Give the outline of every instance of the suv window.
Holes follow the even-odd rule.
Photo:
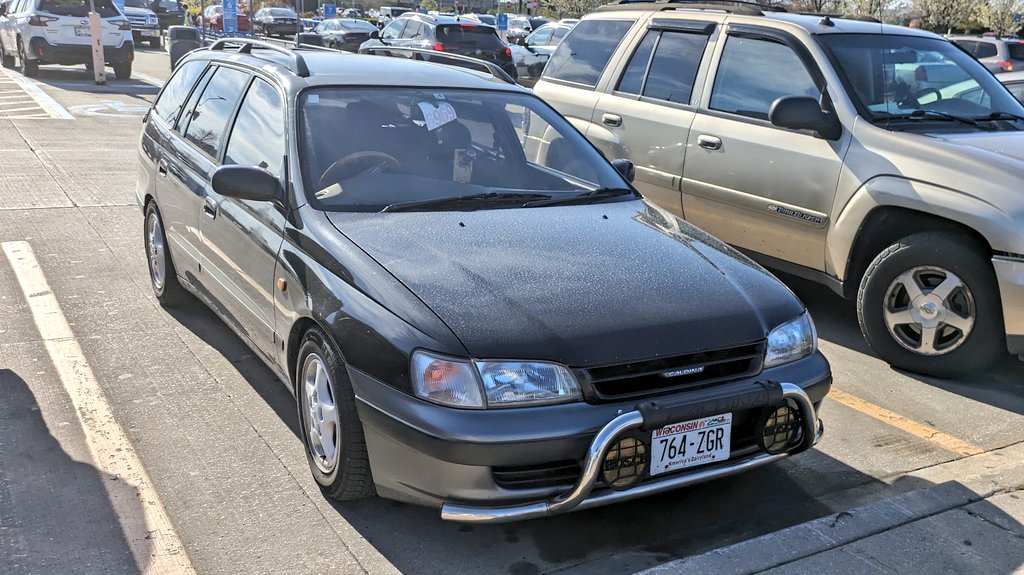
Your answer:
[[[154,106],[154,113],[171,126],[173,126],[189,94],[207,63],[203,61],[190,61],[184,63],[177,69],[169,80]]]
[[[727,40],[713,87],[710,104],[711,109],[767,120],[771,104],[779,97],[798,96],[819,97],[820,93],[808,71],[798,56],[790,47],[777,42],[757,38],[730,36]]]
[[[388,24],[384,29],[381,35],[381,39],[396,39],[400,37],[402,30],[406,24],[407,20],[405,19],[399,19]]]
[[[490,51],[497,50],[503,46],[494,29],[487,26],[439,25],[436,30],[436,39],[442,44],[450,44],[478,48]]]
[[[995,57],[998,53],[998,49],[995,44],[986,42],[979,42],[976,50],[974,54],[976,58],[982,58]]]
[[[221,67],[216,70],[199,97],[185,132],[185,139],[192,142],[213,158],[217,158],[221,150],[220,145],[230,116],[250,77],[247,73],[230,68]]]
[[[616,48],[633,24],[633,21],[608,20],[594,20],[581,21],[558,47],[554,52],[544,70],[544,77],[591,86],[596,86],[598,80]]]
[[[536,45],[541,46],[547,45],[553,33],[553,29],[550,27],[546,27],[533,33],[530,37],[527,43],[532,46]]]
[[[88,15],[90,11],[90,4],[89,0],[41,0],[39,4],[39,10],[57,15],[65,16],[84,17]],[[95,0],[95,8],[97,13],[103,18],[108,18],[114,16],[119,15],[119,12],[111,0]]]
[[[285,151],[284,123],[281,111],[284,107],[281,97],[271,85],[257,78],[252,84],[240,108],[227,145],[224,163],[261,167],[281,179],[284,175],[283,162]]]
[[[1024,41],[1019,43],[1008,43],[1007,46],[1008,52],[1010,59],[1017,60],[1024,60]]]
[[[695,77],[709,37],[702,34],[649,31],[638,47],[620,81],[619,90],[662,100],[679,103],[689,103]],[[650,58],[652,48],[654,48],[654,58]]]

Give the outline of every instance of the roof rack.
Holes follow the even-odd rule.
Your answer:
[[[296,51],[261,40],[243,38],[223,38],[218,40],[208,48],[209,50],[218,51],[223,51],[227,50],[229,46],[238,46],[237,53],[252,54],[252,48],[257,48],[271,50],[288,56],[289,60],[289,69],[298,76],[303,78],[311,76],[309,70],[301,54]]]
[[[781,6],[768,6],[745,0],[615,0],[598,10],[620,10],[625,6],[634,7],[639,10],[649,9],[651,4],[664,6],[663,10],[672,9],[682,9],[709,10],[746,15],[763,16],[765,11],[772,12],[786,12],[787,10]]]
[[[365,49],[361,49],[360,53],[365,53],[374,54],[378,52],[403,52],[414,54],[428,55],[434,58],[447,59],[470,63],[483,67],[487,71],[495,78],[504,82],[515,85],[515,80],[506,72],[501,68],[495,64],[484,60],[463,55],[409,47],[383,46],[374,46]]]

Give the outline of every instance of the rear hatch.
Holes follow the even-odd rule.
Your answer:
[[[43,27],[46,39],[53,45],[91,45],[88,16],[90,9],[88,0],[41,0],[37,14],[43,18],[54,18]],[[126,19],[117,9],[112,0],[94,0],[96,11],[100,14],[103,42],[104,46],[120,46],[125,36],[125,31],[120,29],[118,23]]]
[[[470,56],[502,64],[511,63],[511,57],[507,47],[497,35],[495,29],[484,25],[461,23],[463,24],[449,24],[436,26],[436,38],[441,50],[458,54]]]
[[[1007,44],[1008,54],[1012,62],[1014,71],[1024,70],[1024,42],[1008,42]]]

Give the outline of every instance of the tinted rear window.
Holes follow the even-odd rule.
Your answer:
[[[273,8],[269,10],[270,15],[277,17],[295,18],[296,14],[294,11],[286,9],[277,8]]]
[[[1007,45],[1009,55],[1011,59],[1016,60],[1024,60],[1024,43],[1011,43]]]
[[[492,27],[468,25],[439,25],[436,32],[438,41],[444,44],[466,45],[480,48],[495,49],[501,46],[501,42]]]
[[[603,20],[584,20],[570,32],[552,55],[544,71],[545,77],[592,86],[596,84],[616,48],[632,25],[633,21]]]
[[[39,10],[57,15],[80,17],[86,17],[90,11],[90,4],[89,0],[42,0],[39,5]],[[119,14],[119,12],[111,0],[95,0],[95,4],[96,10],[102,18],[108,18]]]
[[[979,42],[979,43],[974,54],[976,58],[984,58],[997,56],[998,52],[998,47],[994,44],[983,42]]]

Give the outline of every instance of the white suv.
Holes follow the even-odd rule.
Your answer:
[[[0,55],[3,67],[14,68],[17,62],[24,76],[36,76],[40,64],[91,65],[92,57],[88,15],[90,8],[90,0],[12,0],[0,8]],[[111,0],[94,0],[95,9],[101,16],[102,35],[106,64],[113,66],[117,79],[128,79],[131,75],[134,48],[131,25]]]

